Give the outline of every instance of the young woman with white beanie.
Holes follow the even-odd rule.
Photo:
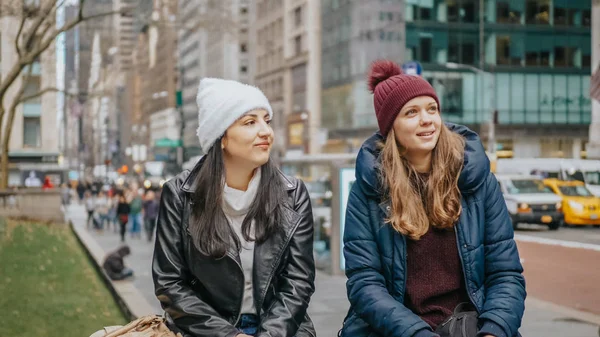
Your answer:
[[[157,235],[152,268],[156,294],[166,313],[170,328],[186,337],[289,336],[316,336],[313,325],[307,314],[308,303],[314,291],[313,220],[309,196],[306,187],[300,180],[283,175],[269,158],[274,136],[271,124],[273,113],[267,98],[258,88],[230,80],[206,78],[201,80],[197,97],[199,112],[198,138],[204,155],[192,170],[183,172],[163,186],[157,225]]]

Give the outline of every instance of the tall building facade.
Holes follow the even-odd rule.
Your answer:
[[[115,27],[115,32],[116,44],[118,48],[118,52],[117,61],[119,65],[119,68],[122,73],[131,69],[133,60],[132,59],[132,54],[136,41],[136,36],[137,34],[134,28],[136,21],[136,13],[139,17],[140,12],[137,9],[140,4],[140,0],[113,0],[113,7],[115,11],[124,11],[124,13],[116,16],[114,21]],[[142,2],[148,3],[150,1],[146,0]]]
[[[40,187],[44,177],[48,176],[56,183],[61,182],[65,166],[59,161],[60,156],[59,147],[59,137],[57,137],[58,114],[57,96],[56,92],[48,92],[40,96],[26,101],[17,107],[12,126],[11,136],[9,142],[9,173],[8,182],[9,186],[22,186],[26,184],[31,187]],[[54,42],[31,66],[26,68],[10,87],[4,98],[5,107],[8,111],[9,104],[16,99],[17,92],[21,85],[25,85],[25,96],[34,95],[44,88],[56,86],[57,71],[56,54],[56,46]],[[14,65],[18,62],[18,56],[14,46],[21,18],[10,16],[0,16],[0,78],[6,76]],[[27,82],[23,83],[27,78],[28,72],[32,73]]]
[[[180,89],[182,96],[183,135],[184,155],[185,161],[200,154],[196,132],[198,125],[197,108],[195,100],[200,79],[204,77],[214,77],[237,80],[246,83],[252,83],[253,79],[252,61],[249,42],[250,0],[213,0],[201,1],[179,0],[179,16],[177,20],[179,24],[179,55]]]
[[[405,59],[405,5],[403,1],[337,1],[327,0],[321,2],[322,37],[321,41],[322,51],[322,126],[328,130],[327,141],[323,148],[323,152],[355,152],[363,140],[371,134],[377,126],[373,108],[372,97],[367,88],[366,75],[371,62],[379,58],[389,58],[401,64]]]
[[[407,1],[406,16],[406,59],[420,61],[424,69],[423,76],[432,83],[440,95],[442,111],[447,121],[470,125],[481,133],[487,142],[489,120],[496,120],[494,145],[487,147],[491,149],[497,148],[499,157],[557,157],[578,158],[584,156],[588,130],[591,119],[591,102],[589,96],[591,56],[591,1],[541,0],[514,1],[502,0],[485,0],[480,8],[480,0],[443,1]]]
[[[422,74],[437,90],[445,120],[468,125],[480,133],[490,149],[502,157],[584,157],[591,117],[591,102],[589,95],[591,57],[591,0],[572,1],[562,0],[459,0],[455,1],[439,0],[371,1],[356,2],[323,0],[323,124],[330,129],[328,145],[335,151],[353,151],[365,136],[376,129],[371,98],[364,83],[369,63],[382,56],[401,62],[418,61],[422,66]],[[347,44],[368,44],[349,53]],[[361,136],[347,138],[348,132]],[[354,10],[359,6],[365,6],[361,11]]]
[[[148,161],[166,161],[169,170],[177,174],[177,152],[181,139],[181,119],[177,104],[177,86],[178,80],[177,57],[177,33],[175,23],[175,19],[177,12],[177,3],[159,0],[154,0],[152,11],[149,16],[150,21],[141,26],[133,56],[133,69],[132,73],[133,81],[133,103],[131,116],[133,133],[131,146],[133,160],[137,162]]]
[[[588,158],[595,159],[600,159],[600,101],[596,100],[592,100],[592,119],[589,131],[589,142],[587,148],[587,152]],[[600,0],[593,0],[592,7],[592,57],[591,70],[592,74],[596,72],[600,71]]]
[[[251,28],[251,40],[255,46],[255,84],[263,90],[269,99],[275,112],[275,126],[276,137],[275,152],[281,157],[320,152],[323,138],[323,131],[321,127],[321,38],[320,1],[310,0],[286,0],[280,1],[263,0],[255,2],[252,8],[252,15],[255,21]]]

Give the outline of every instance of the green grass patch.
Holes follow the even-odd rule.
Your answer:
[[[86,337],[105,326],[116,325],[124,325],[126,321],[109,291],[92,265],[70,228],[65,225],[45,224],[8,220],[0,231],[0,309],[0,336],[13,337],[46,337]]]

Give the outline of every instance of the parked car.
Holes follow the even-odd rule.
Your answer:
[[[567,225],[591,225],[600,226],[600,198],[593,195],[591,191],[587,188],[583,182],[579,181],[562,181],[558,179],[545,179],[544,182],[553,192],[562,197],[562,210],[564,214],[564,223]]]
[[[506,205],[511,216],[513,228],[517,230],[519,223],[525,223],[547,225],[550,230],[557,230],[562,224],[564,217],[562,210],[562,198],[556,194],[548,187],[544,184],[543,180],[536,176],[528,175],[496,175],[505,199]]]

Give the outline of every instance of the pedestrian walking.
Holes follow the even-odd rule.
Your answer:
[[[154,192],[150,190],[146,193],[145,198],[143,205],[143,212],[144,226],[147,236],[149,242],[153,239],[154,235],[154,230],[158,214],[159,203]]]
[[[344,235],[344,253],[348,295],[351,306],[341,331],[343,337],[378,336],[419,337],[447,336],[517,337],[524,310],[525,282],[511,223],[502,194],[479,137],[467,127],[443,123],[438,97],[432,86],[421,77],[403,74],[396,63],[384,60],[372,64],[368,85],[374,94],[374,105],[379,131],[364,142],[358,155],[354,182],[348,199]]]
[[[77,184],[76,189],[79,199],[79,204],[81,205],[84,201],[85,194],[86,188],[84,181],[80,180],[79,180]]]
[[[103,191],[100,191],[97,197],[95,202],[96,206],[96,211],[98,215],[101,226],[104,230],[105,225],[108,231],[110,224],[109,218],[110,200]]]
[[[167,314],[170,327],[186,336],[206,337],[245,336],[315,336],[314,327],[307,313],[308,304],[314,291],[313,220],[309,196],[305,185],[297,179],[284,176],[269,158],[274,136],[270,123],[273,115],[269,101],[259,89],[235,81],[205,78],[200,83],[197,99],[199,110],[199,126],[197,132],[204,156],[191,171],[187,170],[167,182],[163,187],[160,204],[153,264],[153,274],[156,294]]]
[[[94,198],[91,193],[92,192],[86,191],[84,199],[86,209],[87,213],[87,220],[86,225],[87,223],[87,228],[90,228],[90,223],[92,226],[94,225],[93,220],[94,215],[96,206]]]
[[[141,196],[136,188],[132,188],[130,192],[130,201],[129,199],[130,206],[130,210],[129,221],[131,225],[131,238],[141,238],[142,223],[143,219],[142,220],[143,201]]]
[[[128,222],[129,222],[130,206],[123,192],[118,195],[118,202],[116,210],[117,215],[120,228],[121,242],[125,242],[125,235]]]

